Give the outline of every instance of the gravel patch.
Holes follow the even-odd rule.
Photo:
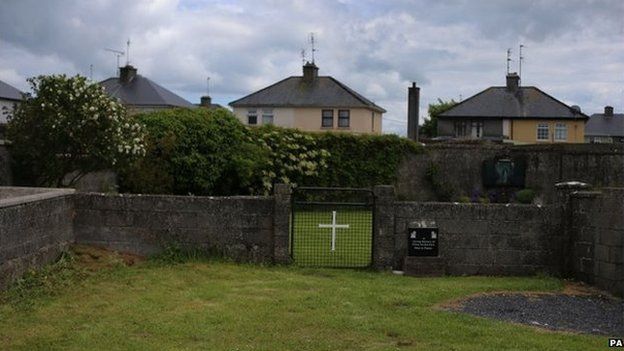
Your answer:
[[[451,309],[458,311],[469,313],[474,315],[521,323],[556,330],[562,330],[616,336],[624,336],[624,301],[600,296],[582,296],[562,294],[519,294],[505,293],[501,294],[482,295],[470,298],[461,302],[459,306]]]

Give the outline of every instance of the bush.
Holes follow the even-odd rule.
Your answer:
[[[391,184],[395,182],[399,165],[408,154],[421,152],[421,148],[418,144],[406,138],[401,138],[395,135],[357,135],[342,133],[324,133],[322,134],[314,134],[320,148],[328,151],[327,168],[320,171],[317,177],[306,178],[305,185],[310,185],[334,187],[369,187],[381,184]]]
[[[519,203],[526,204],[531,204],[533,201],[536,195],[535,191],[531,189],[523,189],[517,192],[516,193],[516,198]]]
[[[430,184],[435,195],[438,201],[448,202],[452,200],[457,192],[455,188],[443,175],[438,164],[431,162],[425,172],[425,180]]]
[[[198,109],[172,109],[137,115],[137,119],[144,127],[148,135],[146,140],[147,156],[130,166],[119,170],[121,190],[137,193],[155,193],[189,195],[216,195],[249,194],[262,187],[259,175],[268,161],[268,153],[266,149],[258,146],[249,130],[237,120],[232,113],[223,109],[211,110],[196,108]]]
[[[7,137],[12,143],[12,157],[17,180],[20,184],[43,186],[71,186],[87,173],[110,168],[124,163],[144,154],[143,133],[139,125],[129,119],[122,105],[108,96],[100,85],[91,83],[83,76],[68,77],[64,75],[51,75],[27,79],[34,94],[20,104],[9,120],[7,130]]]

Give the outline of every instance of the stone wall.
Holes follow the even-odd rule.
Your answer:
[[[75,234],[77,243],[103,246],[111,249],[143,255],[151,255],[159,252],[169,245],[180,245],[184,249],[201,249],[238,260],[261,262],[271,262],[274,256],[273,237],[274,215],[274,197],[201,197],[179,196],[82,194],[75,195]]]
[[[572,260],[570,267],[575,278],[624,297],[624,188],[606,188],[601,192],[577,192],[570,194],[568,201],[567,216],[567,233],[572,244],[570,252]]]
[[[0,186],[8,186],[13,184],[12,182],[11,161],[8,149],[8,145],[4,144],[7,143],[3,140],[1,135],[0,137]]]
[[[4,289],[8,284],[23,275],[27,270],[40,267],[55,260],[62,253],[74,239],[72,220],[73,212],[73,205],[72,190],[64,190],[54,189],[46,191],[29,192],[25,189],[0,188],[0,289]]]
[[[455,190],[456,198],[463,195],[470,196],[474,190],[483,193],[481,173],[483,160],[499,157],[523,158],[527,161],[526,178],[526,187],[537,190],[545,203],[555,203],[556,193],[553,185],[559,182],[574,180],[585,182],[598,187],[609,186],[624,186],[624,146],[603,144],[559,144],[537,145],[477,144],[456,144],[450,143],[427,145],[423,154],[409,156],[398,170],[396,186],[398,197],[405,200],[420,201],[436,201],[436,196],[429,183],[425,178],[425,173],[432,163],[437,165],[442,179],[451,188]]]
[[[560,229],[560,212],[552,206],[481,204],[426,203],[412,202],[395,202],[395,237],[394,268],[401,269],[407,250],[407,229],[411,222],[426,220],[435,222],[439,229],[439,253],[446,265],[446,273],[454,275],[528,275],[540,272],[558,274],[562,256],[562,233]]]

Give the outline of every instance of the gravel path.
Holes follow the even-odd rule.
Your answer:
[[[588,296],[560,294],[518,294],[506,293],[502,294],[483,295],[470,298],[462,302],[455,310],[464,312],[479,316],[522,323],[557,330],[564,330],[624,337],[624,301],[606,298],[601,296]]]

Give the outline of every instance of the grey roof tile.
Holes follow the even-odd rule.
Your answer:
[[[535,87],[528,86],[526,87],[520,87],[517,93],[511,92],[505,87],[491,87],[463,101],[454,107],[439,115],[442,117],[479,117],[502,118],[556,118],[585,119],[589,116],[574,110],[569,106]]]
[[[129,83],[122,84],[117,77],[110,78],[105,80],[100,83],[108,94],[121,100],[125,104],[141,106],[160,106],[183,107],[193,108],[195,106],[188,101],[147,78],[137,74]]]
[[[8,84],[2,81],[0,81],[0,99],[15,100],[23,100],[23,93],[19,90]]]
[[[624,137],[624,114],[615,114],[611,117],[605,117],[604,114],[592,114],[585,126],[585,136],[617,136]]]
[[[331,107],[368,108],[382,113],[387,111],[380,107],[332,77],[326,76],[320,76],[315,78],[313,82],[305,82],[301,76],[291,76],[260,90],[235,101],[229,103],[230,106],[237,107],[261,107],[265,106],[282,107]]]

